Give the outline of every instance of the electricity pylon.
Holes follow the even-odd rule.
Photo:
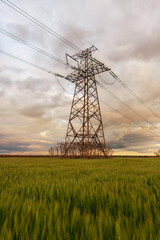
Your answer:
[[[78,64],[77,69],[65,78],[70,81],[75,83],[75,87],[73,99],[72,103],[67,131],[65,141],[65,156],[75,155],[77,154],[75,149],[79,148],[79,152],[82,157],[89,157],[93,155],[102,155],[106,156],[105,147],[105,140],[101,114],[99,101],[97,89],[97,82],[94,76],[106,71],[109,71],[110,69],[96,59],[91,56],[97,49],[93,46],[81,52],[77,53],[70,58],[74,59]]]

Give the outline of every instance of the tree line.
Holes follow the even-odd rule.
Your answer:
[[[99,147],[98,144],[92,143],[91,142],[88,146],[88,143],[74,143],[72,144],[61,141],[56,143],[51,146],[50,147],[48,151],[51,156],[62,156],[77,157],[75,156],[83,157],[88,156],[88,155],[92,157],[100,157],[104,156],[103,152],[102,151]],[[104,152],[107,157],[111,157],[113,153],[111,146],[107,145],[102,146],[102,147],[104,150]]]

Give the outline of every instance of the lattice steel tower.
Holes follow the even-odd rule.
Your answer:
[[[109,71],[110,69],[96,59],[91,56],[97,49],[93,46],[79,53],[76,53],[72,58],[79,64],[75,71],[67,76],[66,78],[70,81],[75,83],[75,89],[71,108],[68,126],[66,135],[65,144],[66,144],[65,151],[65,156],[75,155],[79,155],[88,157],[93,156],[102,155],[106,156],[105,149],[105,140],[101,114],[99,101],[97,89],[97,82],[94,76],[106,71]]]

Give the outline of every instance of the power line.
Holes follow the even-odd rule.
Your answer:
[[[0,32],[5,35],[12,38],[13,39],[33,49],[47,56],[48,57],[49,57],[54,60],[57,61],[66,66],[68,66],[65,61],[62,60],[58,58],[43,50],[35,46],[20,38],[8,32],[1,28],[0,27]]]
[[[36,68],[40,69],[41,70],[51,74],[55,76],[63,78],[69,81],[68,79],[67,79],[63,76],[59,74],[45,68],[31,62],[18,57],[2,50],[0,50],[0,53],[9,57],[17,60],[24,63]]]
[[[100,98],[100,100],[103,104],[107,106],[115,112],[116,112],[131,122],[135,124],[139,127],[143,128],[143,127],[133,120],[129,118],[123,114],[121,114],[123,113],[114,108],[113,107],[102,100]]]
[[[81,40],[82,42],[82,35],[81,35],[74,30],[69,26],[61,20],[58,21],[63,25],[70,31],[74,34],[77,35],[77,39],[80,41]],[[52,13],[38,3],[37,1],[33,0],[31,1],[34,2],[38,7],[44,11],[49,15],[52,17],[56,17],[52,14],[54,13]],[[94,44],[92,44],[86,40],[85,41],[86,43],[92,46]]]
[[[144,107],[145,105],[146,110],[147,109],[159,119],[160,119],[160,118],[147,104],[135,93],[120,79],[119,80],[118,76],[111,71],[108,72],[112,75],[112,78],[113,76],[116,80],[117,78],[117,80],[128,92],[132,94],[132,96],[134,96]]]
[[[34,17],[29,14],[19,7],[8,0],[7,1],[7,2],[3,0],[0,1],[2,2],[20,14],[31,21],[38,26],[47,32],[61,41],[74,49],[74,50],[79,51],[81,50],[71,42],[61,36],[61,35],[54,31],[46,25],[41,22]]]
[[[15,59],[31,66],[39,69],[46,72],[51,74],[54,75],[55,79],[60,87],[68,94],[70,94],[67,90],[63,88],[62,84],[60,82],[58,78],[57,80],[58,75],[60,78],[60,75],[56,73],[52,72],[52,71],[45,68],[37,65],[31,62],[25,60],[21,58],[15,56],[4,51],[0,50],[0,53],[7,56]],[[62,78],[62,75],[61,76]]]
[[[138,116],[146,122],[153,126],[154,126],[151,122],[146,119],[140,114],[130,106],[126,103],[116,96],[109,90],[103,85],[100,83],[99,82],[99,86],[111,95],[119,102],[120,102],[127,107],[127,108],[131,110]]]
[[[133,123],[139,127],[140,127],[144,130],[145,130],[151,134],[157,137],[160,137],[156,134],[155,134],[147,129],[143,126],[139,124],[135,121],[129,118],[116,109],[114,108],[113,107],[102,100],[100,98],[100,100],[103,104],[107,106],[115,112],[119,114],[123,117],[127,119],[129,121]]]
[[[123,91],[122,88],[121,88],[118,86],[117,85],[113,85],[114,88],[119,91],[124,95],[124,94],[128,97],[126,94],[127,93]],[[106,84],[107,84],[105,80],[104,78],[102,82]],[[154,124],[153,126],[155,127]],[[99,75],[99,77],[100,77],[100,76]],[[117,80],[116,79],[116,81],[117,81]],[[141,114],[141,116],[142,116],[142,115]]]

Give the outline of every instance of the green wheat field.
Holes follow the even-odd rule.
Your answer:
[[[30,240],[52,240],[57,239],[72,240],[99,240],[103,239],[110,240],[155,239],[160,239],[160,158],[139,158],[133,157],[131,158],[93,159],[71,159],[37,158],[0,158],[0,240],[9,240],[13,239]]]

